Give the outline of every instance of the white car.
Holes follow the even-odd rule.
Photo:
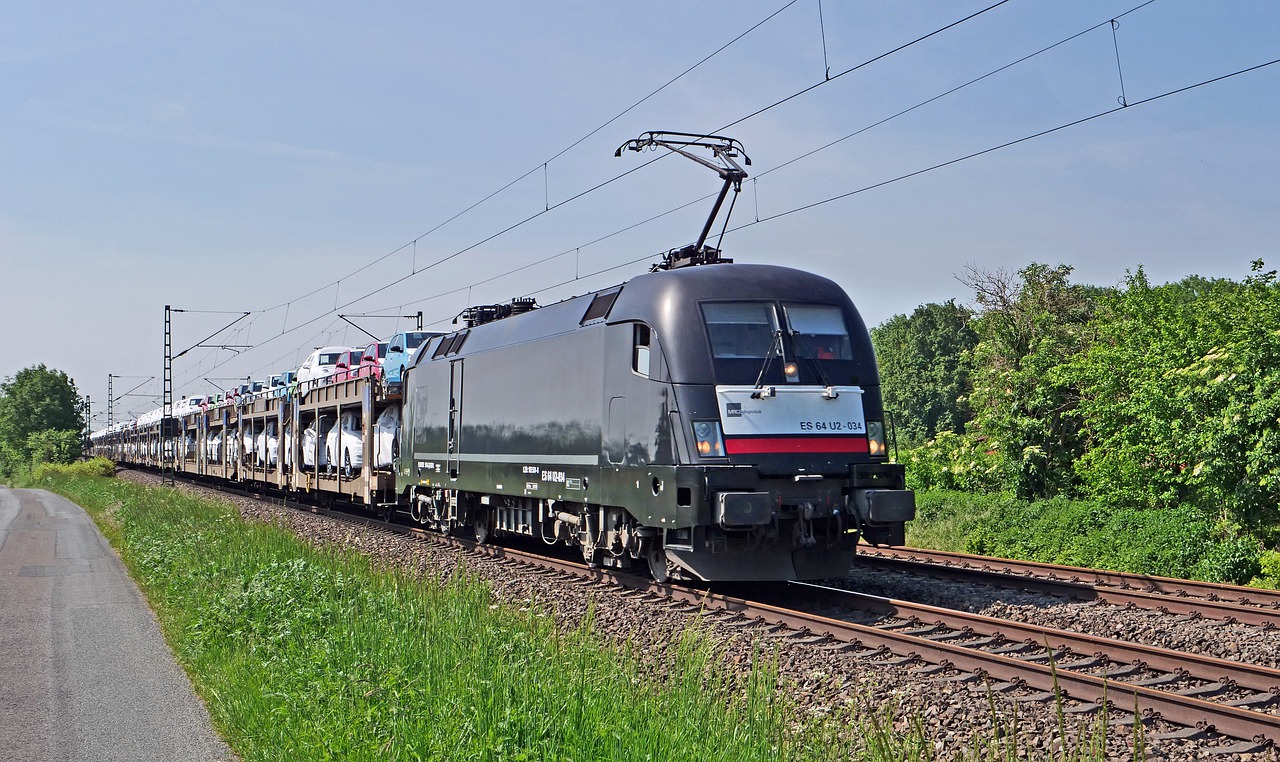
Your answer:
[[[173,405],[173,416],[181,418],[192,413],[198,412],[205,400],[205,396],[193,396],[191,397],[185,397]]]
[[[257,433],[252,423],[247,423],[242,429],[241,441],[243,454],[245,463],[250,463],[255,460],[255,453]]]
[[[388,469],[392,467],[394,459],[398,456],[398,440],[401,424],[400,408],[394,405],[385,409],[378,417],[374,431],[374,467],[381,469]]]
[[[305,469],[314,469],[326,468],[329,463],[325,449],[321,444],[326,438],[335,421],[334,417],[329,414],[321,414],[317,420],[313,420],[304,430],[301,437],[302,463]]]
[[[279,441],[276,421],[268,420],[264,428],[256,435],[254,450],[257,464],[261,467],[275,467],[278,461],[277,448]]]
[[[223,436],[221,430],[206,439],[206,457],[209,462],[217,463],[221,461],[222,441]]]
[[[338,425],[332,428],[327,434],[325,448],[328,462],[336,467],[341,466],[344,476],[349,477],[357,470],[363,468],[363,435],[359,413],[352,411],[342,412]]]
[[[281,438],[281,459],[283,463],[283,468],[287,471],[291,470],[293,466],[293,445],[294,441],[291,422],[286,422],[283,431],[283,435]]]
[[[329,346],[320,348],[311,353],[299,368],[297,372],[297,379],[299,391],[304,394],[308,391],[331,381],[331,377],[336,371],[336,365],[339,359],[344,353],[349,352],[353,348],[342,346]]]
[[[225,462],[229,464],[234,464],[238,462],[241,448],[238,428],[231,428],[226,432],[224,437],[225,457]]]

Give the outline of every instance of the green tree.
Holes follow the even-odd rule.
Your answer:
[[[1276,506],[1280,503],[1280,289],[1274,271],[1264,271],[1260,260],[1244,283],[1194,278],[1153,288],[1141,270],[1129,277],[1124,290],[1103,302],[1097,343],[1076,359],[1074,371],[1084,396],[1079,409],[1092,445],[1077,464],[1077,470],[1092,495],[1115,504],[1165,508],[1188,502],[1219,512],[1228,523],[1243,523],[1259,529],[1280,524]]]
[[[885,405],[892,415],[896,431],[908,445],[918,445],[942,432],[963,433],[971,415],[966,401],[971,385],[970,375],[972,352],[978,341],[978,335],[970,325],[973,311],[950,300],[944,303],[932,303],[919,306],[910,316],[897,315],[870,331],[878,362]]]
[[[7,473],[30,464],[32,457],[32,435],[46,431],[73,432],[77,438],[85,425],[82,412],[81,399],[73,381],[62,371],[51,370],[42,364],[21,370],[0,384],[0,469]]]
[[[45,430],[33,433],[28,437],[27,442],[33,464],[46,463],[68,464],[74,462],[83,453],[83,440],[81,432],[70,430]]]
[[[1076,411],[1080,394],[1065,364],[1091,343],[1091,321],[1101,289],[1069,283],[1072,267],[1033,263],[1014,275],[970,269],[961,280],[973,289],[981,312],[976,325],[980,340],[974,354],[973,392],[970,398],[978,432],[988,438],[988,447],[1001,453],[1008,483],[1021,498],[1072,494],[1077,484],[1073,464],[1086,448]]]

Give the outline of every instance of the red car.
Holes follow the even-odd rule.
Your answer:
[[[331,374],[332,382],[337,383],[356,378],[360,367],[363,350],[353,349],[345,352],[340,355]]]
[[[382,364],[386,357],[388,342],[382,341],[371,343],[363,349],[359,365],[355,372],[355,377],[363,377],[382,378]]]

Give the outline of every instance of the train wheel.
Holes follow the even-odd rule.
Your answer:
[[[670,570],[664,549],[660,546],[654,546],[646,555],[651,576],[659,584],[665,584],[670,581]]]
[[[474,520],[473,529],[477,544],[488,544],[490,537],[490,518],[487,512],[483,512]]]

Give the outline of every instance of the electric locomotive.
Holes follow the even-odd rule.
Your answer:
[[[469,525],[483,542],[492,534],[519,534],[577,546],[590,563],[622,567],[645,562],[655,579],[784,580],[841,576],[849,569],[860,537],[872,543],[902,543],[905,522],[914,517],[914,494],[905,488],[903,467],[888,462],[879,378],[868,331],[848,295],[832,281],[800,270],[768,265],[735,265],[705,242],[729,189],[739,192],[749,160],[738,141],[722,136],[648,132],[616,151],[665,148],[717,171],[724,184],[696,243],[670,252],[650,273],[613,287],[539,308],[529,299],[465,310],[467,327],[424,344],[404,383],[403,428],[395,488],[415,520],[445,528]],[[710,148],[714,162],[692,154],[694,148]]]
[[[470,525],[482,541],[493,534],[521,534],[579,546],[589,562],[622,567],[644,562],[660,581],[673,575],[710,580],[786,580],[841,576],[849,569],[859,537],[877,543],[901,543],[904,523],[915,515],[913,493],[904,489],[902,467],[888,462],[878,377],[868,331],[850,299],[836,283],[809,273],[779,266],[720,263],[655,271],[614,287],[500,319],[493,317],[532,306],[523,302],[470,312],[469,327],[431,340],[407,375],[397,485],[417,519],[444,527]]]

